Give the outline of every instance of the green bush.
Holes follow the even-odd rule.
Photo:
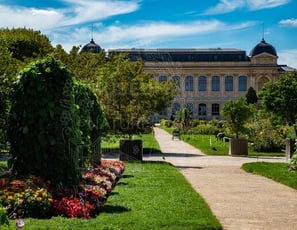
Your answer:
[[[161,118],[160,124],[161,126],[169,128],[173,126],[174,122],[172,120],[162,119]]]
[[[207,124],[205,125],[200,125],[194,128],[192,128],[192,133],[199,134],[208,134],[213,135],[211,134],[215,135],[219,132],[217,127],[215,126],[209,125],[211,124]]]
[[[283,149],[285,148],[285,139],[281,128],[278,126],[273,125],[271,120],[268,118],[258,118],[248,124],[249,136],[249,140],[253,143],[252,148],[254,151],[261,152],[279,152]]]
[[[55,59],[50,57],[43,60],[33,63],[20,72],[18,79],[14,85],[11,98],[11,107],[9,121],[8,137],[11,145],[11,151],[12,157],[9,163],[13,173],[16,175],[36,175],[51,180],[54,185],[58,185],[62,184],[68,186],[78,185],[81,175],[79,164],[79,159],[83,152],[85,146],[90,146],[90,141],[84,142],[92,137],[92,131],[97,136],[98,127],[102,121],[102,112],[98,116],[98,103],[95,107],[95,99],[90,100],[91,93],[85,88]],[[82,105],[88,106],[90,102],[91,108],[83,109]],[[79,106],[79,98],[83,102]]]

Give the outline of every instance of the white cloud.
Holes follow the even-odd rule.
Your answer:
[[[285,26],[293,27],[297,27],[297,19],[293,18],[289,19],[285,19],[280,21],[279,24]]]
[[[207,15],[218,14],[222,14],[232,12],[239,9],[246,8],[253,11],[258,10],[277,7],[288,3],[291,0],[220,0],[220,2],[215,6],[208,9],[203,13]]]
[[[284,50],[278,51],[278,57],[279,55],[278,62],[280,64],[285,64],[289,66],[297,69],[297,49],[292,49],[290,50]]]
[[[290,2],[290,0],[246,0],[248,8],[252,10],[256,10],[270,8],[278,7],[279,6],[284,5]]]
[[[118,0],[110,1],[104,0],[100,1],[92,0],[65,0],[64,2],[70,3],[68,8],[53,9],[49,8],[45,9],[29,8],[14,6],[10,6],[0,5],[0,27],[29,27],[38,30],[43,29],[47,29],[80,24],[92,21],[100,20],[117,15],[130,13],[137,10],[139,6],[138,2],[134,0],[128,1],[122,1]]]
[[[253,26],[256,22],[246,22],[238,24],[228,24],[215,20],[208,21],[196,21],[189,23],[180,23],[158,22],[159,21],[136,24],[130,26],[117,23],[106,28],[101,25],[98,27],[94,28],[93,36],[96,42],[105,49],[114,48],[149,47],[161,41],[168,41],[185,37],[185,38],[225,31],[240,30]],[[54,43],[57,41],[63,43],[63,47],[68,50],[74,45],[82,41],[89,41],[91,33],[91,31],[83,28],[72,31],[67,31],[68,36],[72,41],[72,45],[69,44],[67,40],[68,46],[63,41],[63,34],[57,33],[51,38],[55,38],[51,41]]]

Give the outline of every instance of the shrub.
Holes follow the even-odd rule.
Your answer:
[[[15,175],[37,175],[50,180],[53,184],[58,186],[62,184],[70,187],[78,185],[81,175],[79,164],[79,160],[82,160],[83,153],[87,154],[98,149],[100,142],[100,135],[102,128],[103,116],[95,97],[86,87],[81,85],[57,60],[50,57],[43,60],[33,63],[22,71],[14,85],[11,100],[11,107],[9,121],[8,137],[11,144],[11,151],[12,157],[9,163]],[[94,150],[90,149],[90,145]]]
[[[171,120],[163,119],[162,118],[160,122],[161,126],[169,128],[173,126],[174,122]]]

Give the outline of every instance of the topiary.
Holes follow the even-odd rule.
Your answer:
[[[33,63],[21,71],[17,81],[15,82],[11,96],[11,107],[9,121],[8,137],[11,145],[11,151],[12,157],[9,163],[13,173],[16,175],[37,175],[50,180],[55,185],[63,184],[67,186],[78,185],[81,175],[79,164],[79,156],[82,151],[84,137],[89,135],[90,129],[83,130],[84,121],[80,117],[82,112],[77,102],[77,95],[79,86],[79,82],[55,59],[48,57],[46,59]]]

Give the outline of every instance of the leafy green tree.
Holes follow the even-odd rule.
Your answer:
[[[231,131],[235,133],[237,139],[238,137],[239,139],[239,134],[244,132],[245,130],[245,124],[253,113],[252,107],[248,105],[245,99],[241,97],[237,99],[228,101],[224,106],[222,110],[222,114],[223,114],[227,124]]]
[[[248,104],[256,104],[258,100],[257,94],[254,88],[253,87],[249,87],[248,92],[246,94],[246,100]]]
[[[285,122],[290,126],[294,126],[295,134],[297,137],[297,125],[296,127],[297,113],[297,71],[288,73],[283,76],[277,81],[273,83],[271,82],[267,82],[259,93],[263,105],[266,110],[272,112],[281,118]]]
[[[12,171],[15,175],[37,175],[50,180],[55,185],[62,184],[69,187],[78,185],[81,174],[79,164],[84,155],[92,151],[90,147],[91,140],[97,138],[100,133],[100,125],[103,120],[101,110],[94,96],[86,87],[81,85],[68,70],[63,67],[60,63],[53,58],[49,57],[48,58],[32,63],[21,72],[13,88],[11,101],[11,105],[8,134],[9,140],[11,144],[11,150],[12,158],[9,163],[11,167]]]
[[[40,31],[36,31],[31,29],[23,28],[17,28],[15,29],[0,29],[0,40],[3,40],[7,42],[7,46],[9,50],[12,54],[14,58],[21,61],[25,61],[27,59],[31,60],[37,58],[43,57],[54,50],[48,38],[44,35],[42,35]]]
[[[125,54],[115,55],[116,54],[111,54],[106,64],[100,69],[98,81],[98,87],[100,90],[98,93],[99,99],[104,109],[108,122],[111,131],[121,134],[127,134],[131,139],[133,135],[144,131],[151,127],[149,116],[156,112],[160,112],[171,105],[171,102],[176,94],[176,87],[173,82],[170,81],[159,83],[153,78],[150,75],[143,72],[144,62],[142,61],[131,62]]]
[[[98,74],[101,68],[106,62],[106,53],[103,51],[99,53],[80,52],[80,47],[73,46],[69,53],[65,52],[61,45],[57,45],[53,52],[53,56],[63,62],[68,69],[82,82],[87,85],[91,88],[93,92],[100,91],[97,84]]]

